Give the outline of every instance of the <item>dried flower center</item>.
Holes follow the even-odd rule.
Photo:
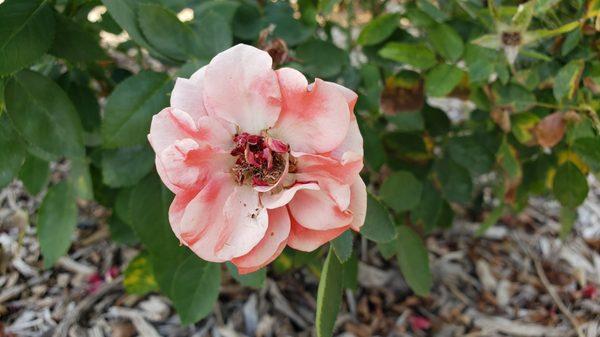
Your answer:
[[[519,32],[503,32],[501,36],[502,42],[505,46],[517,46],[521,44],[521,33]]]
[[[278,181],[284,172],[289,159],[288,145],[265,134],[261,135],[251,135],[247,133],[241,133],[235,135],[233,139],[235,146],[231,152],[231,156],[238,157],[232,169],[232,173],[235,179],[240,185],[245,184],[253,186],[272,186]]]

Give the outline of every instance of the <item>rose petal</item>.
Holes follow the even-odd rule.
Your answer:
[[[349,109],[349,110],[352,114],[351,119],[355,118],[353,113],[356,102],[357,102],[358,96],[355,92],[341,85],[334,82],[324,81],[323,81],[326,85],[330,85],[331,86],[340,92],[344,97],[348,105]]]
[[[268,53],[247,45],[239,44],[215,56],[206,69],[204,91],[204,104],[209,115],[219,117],[240,127],[242,131],[252,134],[258,134],[263,130],[274,125],[279,115],[281,108],[281,95],[275,72],[271,68],[272,60]]]
[[[345,138],[339,146],[330,153],[331,157],[341,162],[342,166],[353,162],[359,161],[362,162],[364,154],[363,145],[363,139],[358,126],[356,119],[355,119],[350,122],[350,126]]]
[[[272,131],[273,135],[289,144],[294,151],[310,153],[321,153],[330,151],[339,146],[347,135],[350,119],[350,112],[345,98],[340,91],[317,78],[310,91],[305,78],[299,71],[289,68],[282,68],[277,71],[283,101],[281,113]]]
[[[350,188],[351,192],[351,196],[349,208],[352,213],[353,217],[351,225],[351,228],[358,232],[363,225],[365,221],[367,208],[367,194],[366,187],[364,182],[360,176],[358,176],[355,181]]]
[[[273,209],[281,207],[289,203],[295,195],[297,191],[304,189],[313,190],[319,190],[319,186],[315,183],[297,183],[292,186],[288,188],[285,188],[280,191],[276,193],[267,193],[261,194],[261,201],[264,207],[268,209]]]
[[[187,245],[199,256],[203,259],[214,262],[223,262],[246,254],[256,246],[262,239],[268,226],[268,213],[259,204],[258,194],[248,186],[236,186],[229,174],[221,174],[213,177],[204,188],[189,203],[185,210],[180,224],[171,227],[179,228],[181,241]]]
[[[336,238],[350,227],[346,226],[328,230],[313,230],[302,226],[292,217],[291,220],[291,229],[287,244],[291,247],[298,250],[309,252],[314,250],[326,243]]]
[[[268,227],[265,235],[261,241],[247,254],[231,260],[237,266],[239,274],[245,274],[253,272],[261,268],[274,260],[281,252],[285,247],[290,230],[291,223],[287,209],[284,206],[279,208],[268,211],[269,219]]]
[[[334,201],[328,195],[325,191],[303,190],[299,190],[289,204],[288,207],[293,218],[305,228],[316,230],[327,230],[347,226],[352,222],[352,213],[342,211]]]

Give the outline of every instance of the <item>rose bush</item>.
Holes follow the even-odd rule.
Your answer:
[[[523,210],[532,195],[555,199],[561,204],[561,237],[566,239],[589,190],[587,177],[600,171],[600,122],[599,1],[428,1],[330,1],[324,0],[272,1],[218,0],[7,0],[0,2],[0,188],[18,180],[40,203],[35,222],[44,265],[50,267],[69,250],[78,222],[77,202],[94,202],[111,211],[107,223],[115,243],[139,247],[140,253],[124,271],[127,291],[138,294],[159,291],[169,297],[185,325],[208,316],[218,295],[223,272],[246,285],[260,287],[268,270],[273,276],[305,267],[320,278],[315,325],[318,336],[331,336],[343,288],[355,289],[360,252],[352,246],[357,242],[377,249],[386,260],[394,257],[406,282],[417,295],[426,296],[433,285],[424,237],[451,226],[456,216],[481,222],[480,232]]]

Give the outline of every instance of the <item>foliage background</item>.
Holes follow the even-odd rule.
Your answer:
[[[596,0],[480,1],[471,0],[359,1],[143,0],[5,0],[0,9],[0,188],[19,178],[30,193],[44,196],[35,221],[46,268],[52,266],[69,248],[78,217],[77,201],[92,200],[113,210],[109,223],[113,239],[122,245],[142,245],[146,249],[127,267],[125,285],[129,292],[141,294],[159,289],[171,299],[184,323],[195,322],[209,313],[218,295],[221,273],[227,270],[242,283],[259,287],[266,273],[265,269],[240,278],[233,267],[204,262],[177,244],[167,222],[166,212],[172,197],[154,173],[153,154],[146,140],[151,116],[167,105],[175,77],[187,77],[219,52],[237,43],[249,43],[270,52],[277,65],[298,68],[310,78],[318,77],[341,83],[359,93],[358,119],[365,143],[366,167],[362,175],[370,189],[367,222],[359,235],[376,243],[385,258],[396,257],[404,277],[416,294],[427,295],[432,283],[423,238],[433,231],[450,227],[455,216],[482,222],[482,233],[505,214],[522,211],[531,195],[555,197],[562,205],[562,233],[567,236],[577,215],[576,210],[588,193],[587,175],[600,171],[600,121],[596,113],[600,107],[600,2]],[[271,269],[278,273],[305,266],[322,277],[318,293],[316,330],[321,337],[331,334],[343,287],[356,288],[356,253],[352,251],[356,234],[347,232],[333,242],[323,263],[325,249],[306,254],[286,250]],[[55,165],[67,165],[67,175],[52,175]]]

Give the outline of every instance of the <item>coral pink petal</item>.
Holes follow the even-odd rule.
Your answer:
[[[319,190],[318,184],[314,183],[297,183],[288,188],[285,188],[280,191],[276,193],[263,193],[261,196],[261,201],[264,207],[268,209],[273,209],[281,207],[289,203],[295,195],[297,191],[305,189],[310,190]]]
[[[204,104],[209,115],[219,117],[240,127],[242,131],[252,134],[259,134],[263,130],[273,126],[278,119],[281,108],[281,95],[276,75],[272,68],[272,60],[268,53],[247,45],[239,44],[215,56],[206,68],[203,94]]]
[[[314,230],[304,227],[297,222],[296,222],[292,216],[291,221],[291,229],[287,244],[291,247],[298,250],[309,252],[314,250],[326,243],[336,238],[350,227],[346,226],[328,230]]]
[[[310,89],[304,76],[296,70],[289,68],[280,68],[277,73],[281,89],[283,103],[280,116],[272,131],[273,135],[289,144],[294,151],[310,153],[321,153],[331,151],[342,143],[348,130],[350,119],[349,107],[344,96],[338,89],[318,79]]]
[[[341,183],[349,185],[353,183],[356,176],[359,174],[363,167],[362,156],[360,160],[355,160],[345,163],[343,163],[329,156],[321,155],[316,155],[304,153],[293,152],[292,154],[298,159],[296,169],[297,173],[309,176],[326,176]]]
[[[351,198],[349,208],[352,213],[353,217],[351,224],[351,228],[358,232],[363,225],[365,221],[367,208],[367,194],[366,187],[364,182],[360,176],[358,176],[355,181],[350,187],[351,191]]]
[[[324,81],[325,84],[331,86],[340,92],[344,97],[345,98],[349,108],[349,110],[352,114],[350,119],[355,119],[354,114],[353,115],[354,108],[358,98],[358,95],[353,91],[345,87],[334,82]]]
[[[316,230],[327,230],[347,226],[352,222],[352,213],[342,211],[335,202],[328,195],[325,191],[299,190],[288,205],[289,210],[292,217],[305,228]]]
[[[179,226],[173,224],[172,227],[180,230],[179,239],[200,257],[208,261],[217,262],[223,262],[246,254],[256,246],[264,236],[268,225],[268,217],[267,210],[260,207],[257,193],[249,187],[236,185],[228,174],[218,174],[211,178],[204,188],[188,204],[181,219]]]
[[[290,231],[291,221],[287,210],[284,206],[276,209],[268,210],[269,222],[266,233],[261,241],[247,254],[231,260],[237,267],[240,274],[245,274],[253,272],[261,268],[274,260],[281,252],[285,247]]]

